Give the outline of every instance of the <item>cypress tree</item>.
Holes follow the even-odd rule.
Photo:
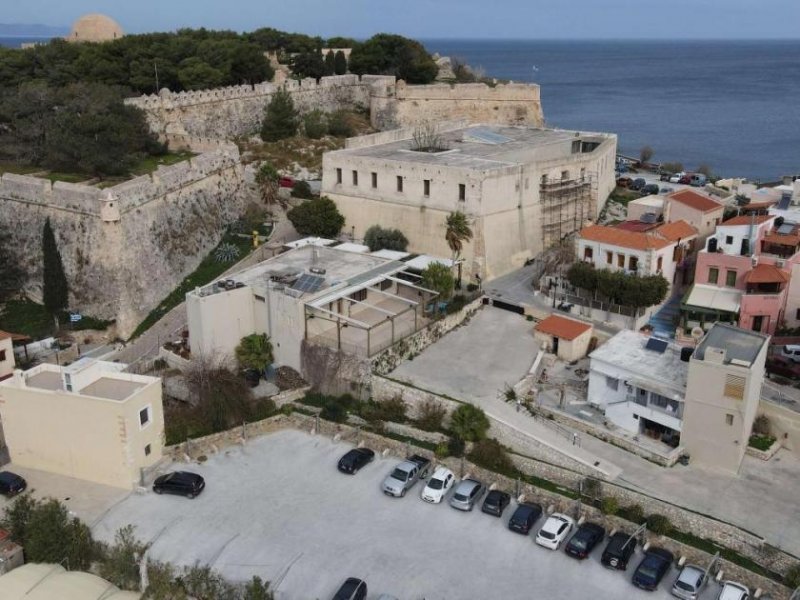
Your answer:
[[[69,289],[61,257],[50,222],[49,217],[44,223],[42,244],[43,250],[43,301],[48,312],[56,318],[59,312],[67,308]]]
[[[335,54],[334,61],[334,71],[336,75],[343,75],[347,73],[347,60],[345,55],[342,50],[338,50]]]
[[[333,52],[330,51],[326,53],[324,64],[324,76],[330,76],[335,74],[335,60]]]
[[[291,95],[284,89],[280,89],[273,96],[265,111],[265,117],[262,125],[261,134],[262,139],[269,142],[272,142],[294,136],[296,134],[298,126],[298,114],[295,108]]]

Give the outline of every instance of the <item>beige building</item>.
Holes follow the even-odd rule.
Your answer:
[[[322,193],[334,199],[346,219],[345,231],[360,239],[372,224],[400,228],[409,240],[409,251],[440,256],[451,255],[445,239],[445,220],[454,210],[467,214],[475,236],[462,252],[464,276],[478,275],[485,280],[500,276],[524,265],[525,261],[580,229],[589,220],[594,220],[614,187],[616,135],[544,129],[525,126],[475,125],[440,129],[436,143],[438,151],[418,151],[413,129],[395,130],[348,140],[347,148],[324,154]]]
[[[725,324],[716,323],[709,331],[697,347],[690,361],[685,398],[684,423],[680,441],[690,454],[692,462],[731,472],[738,472],[747,447],[759,404],[768,347],[769,336]]]
[[[0,331],[0,381],[9,378],[13,373],[15,365],[15,360],[14,356],[12,334],[4,331]]]
[[[126,365],[83,358],[68,366],[41,364],[27,371],[16,370],[10,379],[0,383],[0,414],[12,463],[24,467],[46,471],[130,490],[139,484],[143,470],[155,465],[162,457],[164,425],[160,379],[122,372]]]
[[[593,329],[591,325],[578,320],[553,314],[546,318],[535,326],[534,335],[547,351],[555,354],[558,358],[567,362],[574,362],[586,356],[590,343]]]
[[[65,41],[79,43],[85,42],[98,43],[110,41],[123,37],[124,33],[119,24],[113,19],[105,15],[99,14],[88,14],[79,18],[73,25],[69,34],[65,39]]]
[[[722,222],[724,205],[707,195],[694,190],[686,189],[671,193],[665,197],[664,212],[664,220],[669,223],[682,220],[693,226],[698,232],[699,239],[704,240],[715,232],[716,226]]]

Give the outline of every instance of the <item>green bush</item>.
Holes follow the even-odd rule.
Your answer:
[[[333,422],[342,423],[346,421],[348,414],[347,409],[336,399],[329,399],[327,403],[323,407],[320,416],[325,419]]]
[[[450,454],[447,442],[441,442],[436,445],[435,451],[435,455],[439,460],[446,458]]]
[[[463,404],[453,411],[451,418],[451,429],[456,436],[462,440],[467,441],[478,441],[484,439],[490,426],[490,423],[483,410],[471,404]]]
[[[304,199],[312,199],[314,195],[308,182],[304,180],[301,180],[296,182],[291,192],[291,196],[295,198]]]
[[[303,124],[306,137],[313,139],[319,139],[328,134],[328,126],[325,115],[319,110],[315,110],[310,112],[303,117]]]
[[[765,451],[769,450],[776,440],[775,436],[767,435],[762,435],[754,434],[750,436],[749,442],[749,446],[761,451]]]
[[[364,243],[373,252],[384,249],[400,251],[405,251],[408,245],[408,241],[404,234],[398,229],[385,229],[378,225],[372,225],[366,230],[364,238]]]
[[[567,273],[567,278],[571,285],[589,292],[596,292],[608,302],[633,307],[646,307],[658,304],[665,298],[669,287],[668,282],[660,275],[644,276],[606,269],[597,269],[590,263],[579,261],[572,264]]]
[[[601,502],[600,508],[603,513],[607,515],[616,515],[619,509],[619,505],[617,500],[613,497],[604,497]]]
[[[273,416],[278,410],[274,401],[270,398],[259,398],[254,403],[252,413],[249,420],[252,422],[259,421]]]
[[[671,521],[666,516],[658,514],[653,514],[648,516],[646,521],[648,530],[657,535],[668,535],[672,529]]]
[[[406,416],[407,406],[400,396],[381,401],[370,401],[362,404],[359,411],[360,416],[371,423],[386,421],[401,423],[406,422]]]
[[[800,587],[800,565],[794,565],[788,569],[784,577],[784,582],[787,587],[793,590]]]
[[[336,111],[328,115],[328,133],[333,136],[338,137],[351,137],[354,135],[355,131],[350,121],[349,116],[345,111]]]
[[[456,436],[451,436],[448,440],[447,444],[448,452],[450,456],[459,457],[463,456],[466,444],[465,444],[464,440]]]
[[[495,438],[480,440],[474,444],[472,449],[467,456],[470,461],[479,466],[504,475],[510,476],[514,476],[516,472],[514,465],[509,455],[506,450]]]
[[[416,421],[417,425],[422,429],[429,431],[439,431],[442,427],[444,418],[446,415],[446,409],[443,404],[433,399],[426,399],[419,408],[419,415]]]
[[[619,509],[618,514],[624,518],[634,523],[639,524],[643,522],[645,517],[643,508],[637,504],[627,506]]]
[[[467,300],[465,296],[461,294],[457,294],[452,297],[452,299],[448,302],[446,310],[448,314],[453,314],[458,312],[463,309],[466,304],[467,304]]]
[[[479,288],[478,284],[472,283],[468,283],[466,287],[467,291],[470,292],[474,292],[478,290]]]
[[[321,197],[306,201],[300,205],[289,210],[286,215],[298,233],[302,235],[329,238],[334,238],[338,235],[345,223],[345,218],[338,210],[334,201],[326,197]]]
[[[273,142],[292,137],[296,134],[298,127],[298,114],[294,106],[294,102],[290,93],[284,89],[280,89],[273,96],[265,111],[265,116],[262,125],[261,132],[261,136],[264,141]]]

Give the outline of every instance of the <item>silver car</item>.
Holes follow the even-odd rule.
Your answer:
[[[480,481],[472,479],[465,479],[460,482],[456,488],[450,500],[451,507],[465,511],[471,511],[485,493],[486,488]]]
[[[707,576],[705,570],[695,565],[687,564],[682,569],[671,590],[671,594],[676,597],[685,600],[697,600],[702,590],[708,582]]]

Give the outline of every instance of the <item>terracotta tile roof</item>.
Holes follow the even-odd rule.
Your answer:
[[[30,341],[30,337],[26,335],[7,332],[0,329],[0,341],[5,339],[10,338],[14,341]]]
[[[747,204],[740,207],[743,212],[748,212],[758,210],[762,210],[767,209],[777,204],[777,200],[767,200],[769,201],[755,202],[751,202]]]
[[[617,229],[642,232],[658,228],[662,224],[658,223],[647,223],[640,221],[634,220],[622,222],[612,226]]]
[[[576,320],[563,317],[556,315],[551,315],[539,323],[535,327],[536,331],[557,337],[560,339],[573,340],[585,332],[592,329],[591,325]]]
[[[795,247],[800,245],[800,231],[795,230],[795,231],[789,234],[778,234],[774,230],[763,237],[763,242],[772,244]]]
[[[759,225],[771,219],[776,218],[772,215],[740,215],[722,222],[720,225],[725,226],[729,226],[750,225],[751,221],[758,225]]]
[[[697,229],[682,219],[674,222],[663,225],[656,230],[658,234],[667,239],[673,241],[678,241],[682,239],[690,238],[698,235]]]
[[[788,275],[773,265],[761,263],[754,267],[745,277],[746,283],[785,283],[789,281]]]
[[[579,236],[581,239],[598,242],[615,246],[639,250],[660,249],[672,244],[673,242],[660,236],[657,232],[637,232],[600,225],[592,225],[581,230]]]
[[[705,195],[695,191],[686,189],[678,191],[668,194],[668,197],[674,200],[704,213],[723,208],[722,204]]]

